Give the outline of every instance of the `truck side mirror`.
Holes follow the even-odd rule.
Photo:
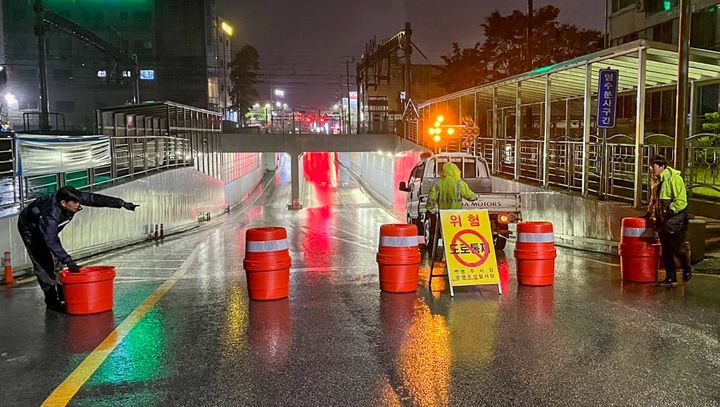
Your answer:
[[[407,185],[403,180],[399,185],[399,190],[405,192],[410,192],[410,190]]]

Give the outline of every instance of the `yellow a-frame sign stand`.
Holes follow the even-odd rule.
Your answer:
[[[429,288],[431,288],[433,277],[447,277],[449,282],[451,296],[454,296],[454,287],[480,285],[497,285],[499,294],[502,295],[499,272],[493,242],[488,210],[470,209],[462,210],[441,210],[436,215],[431,257],[431,263]],[[443,251],[447,274],[433,274],[435,258],[440,234],[442,234],[443,244]]]

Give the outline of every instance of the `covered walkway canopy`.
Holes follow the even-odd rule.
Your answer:
[[[672,141],[674,137],[675,93],[678,65],[677,52],[671,45],[639,40],[494,82],[460,91],[425,102],[418,106],[420,113],[417,132],[421,144],[432,145],[428,131],[440,113],[446,117],[446,123],[459,124],[471,116],[482,130],[472,147],[492,162],[494,172],[536,181],[545,186],[553,184],[587,194],[630,201],[640,207],[644,188],[644,166],[650,154],[663,153],[669,157],[673,155]],[[702,135],[699,131],[698,93],[703,86],[720,83],[720,52],[691,48],[689,69],[690,89],[690,120],[687,137],[692,140]],[[616,127],[604,133],[595,127],[599,71],[607,68],[619,71]],[[698,162],[697,145],[690,143],[688,147],[688,163],[694,163],[696,168],[717,165],[716,161],[707,162],[707,154],[702,154],[702,162]],[[719,184],[716,173],[706,180],[708,172],[694,172],[692,182],[713,186]],[[459,140],[446,139],[439,148],[452,149],[459,148]]]

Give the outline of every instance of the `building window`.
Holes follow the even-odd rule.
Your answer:
[[[718,112],[720,108],[720,85],[708,85],[700,87],[699,110],[700,116],[709,113]]]
[[[636,0],[613,0],[612,3],[612,12],[616,12],[623,9],[627,7],[633,6],[634,7],[636,3]]]
[[[74,110],[74,101],[56,101],[55,104],[55,110],[62,113],[72,113]]]
[[[678,6],[679,0],[645,0],[645,6],[646,14],[651,14],[665,11],[669,11]]]
[[[673,43],[673,20],[653,26],[652,29],[652,35],[651,39],[654,41],[666,43]]]
[[[628,43],[634,41],[638,39],[638,33],[636,32],[627,35],[623,37],[622,38],[620,41],[621,44]]]
[[[718,13],[714,7],[709,10],[693,14],[691,29],[691,46],[693,47],[709,49],[716,49],[720,48],[720,40],[716,40],[717,26],[718,22],[717,17]]]

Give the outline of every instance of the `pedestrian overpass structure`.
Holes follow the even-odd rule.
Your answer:
[[[257,153],[270,152],[284,152],[290,154],[291,168],[291,198],[290,209],[301,209],[299,175],[299,160],[303,153],[308,152],[386,152],[395,153],[419,148],[415,143],[401,138],[394,134],[337,134],[333,135],[323,134],[263,134],[223,133],[220,137],[220,147],[222,152],[226,153],[235,152]]]
[[[672,160],[674,153],[675,100],[678,58],[676,49],[666,44],[639,40],[487,84],[466,89],[418,104],[418,119],[406,125],[405,137],[422,145],[443,150],[459,150],[465,140],[447,137],[435,144],[428,132],[439,114],[445,116],[444,124],[461,124],[464,120],[473,119],[481,131],[468,150],[483,155],[492,165],[493,173],[547,188],[551,187],[577,192],[582,196],[630,203],[637,208],[642,207],[648,188],[647,162],[650,156],[660,153]],[[720,82],[720,52],[691,48],[689,65],[690,95],[688,127],[685,144],[686,166],[684,173],[692,198],[717,202],[720,195],[720,136],[703,129],[704,114],[719,111],[717,87]],[[616,127],[604,131],[596,126],[599,70],[608,68],[619,71]]]

